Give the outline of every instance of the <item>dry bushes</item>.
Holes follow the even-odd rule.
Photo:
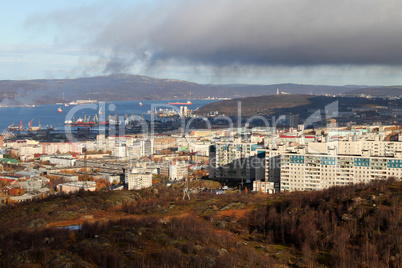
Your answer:
[[[324,191],[292,194],[282,200],[255,211],[248,216],[248,226],[250,234],[255,230],[264,235],[267,243],[281,244],[295,247],[306,255],[315,252],[323,251],[329,253],[331,261],[323,264],[341,266],[347,263],[352,266],[364,263],[369,267],[377,267],[381,264],[397,266],[402,264],[401,256],[402,250],[402,223],[401,194],[399,190],[401,183],[395,183],[394,180],[375,182],[370,185],[357,185],[345,187],[335,187]],[[357,193],[365,198],[357,196]]]

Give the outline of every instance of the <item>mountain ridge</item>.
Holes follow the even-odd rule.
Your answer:
[[[310,94],[310,93],[322,95],[327,94],[333,95],[351,91],[357,89],[361,89],[361,86],[341,86],[313,85],[286,83],[267,85],[243,84],[226,84],[222,85],[208,84],[200,84],[184,80],[164,78],[158,78],[140,75],[128,74],[115,74],[90,77],[85,77],[69,79],[2,80],[0,82],[0,105],[27,104],[50,104],[58,102],[69,101],[80,99],[94,99],[102,101],[141,100],[163,100],[186,99],[199,99],[211,97],[220,98],[236,98],[276,94],[277,90],[293,94]]]
[[[357,89],[352,90],[345,93],[345,95],[350,96],[357,96],[364,95],[368,96],[369,95],[375,97],[399,96],[402,95],[402,86],[395,85],[393,86],[382,86],[368,87]]]
[[[357,108],[377,106],[389,106],[389,100],[383,99],[373,99],[350,96],[341,96],[337,97],[327,96],[321,96],[301,94],[282,94],[280,95],[264,95],[256,97],[249,97],[220,101],[207,104],[195,111],[196,115],[207,115],[212,111],[229,116],[237,116],[239,102],[241,109],[241,115],[244,116],[266,115],[284,114],[293,113],[291,114],[307,115],[309,110],[316,110],[324,108],[325,106],[338,101],[338,107],[339,111],[347,111],[352,107]],[[392,102],[397,104],[398,106],[402,104],[402,100],[393,100]]]

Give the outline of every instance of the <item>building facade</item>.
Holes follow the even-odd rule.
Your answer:
[[[385,180],[392,177],[397,178],[402,178],[402,159],[398,158],[374,157],[369,157],[346,155],[327,155],[296,153],[285,153],[280,155],[280,163],[267,171],[277,175],[272,177],[277,180],[279,170],[280,191],[304,191],[325,189],[334,186],[350,185],[356,183],[366,183],[377,180]]]
[[[256,174],[255,170],[258,165],[257,152],[257,144],[242,142],[218,142],[210,146],[209,157],[209,177],[212,178],[242,179],[254,179]]]
[[[127,189],[130,190],[137,190],[147,188],[152,186],[152,174],[150,173],[130,173],[132,174],[128,174],[126,181]]]

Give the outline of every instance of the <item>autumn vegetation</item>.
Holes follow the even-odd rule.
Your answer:
[[[334,187],[327,190],[308,193],[297,193],[284,197],[281,202],[277,202],[261,208],[251,213],[248,219],[248,227],[250,231],[261,234],[262,242],[280,244],[297,248],[303,255],[309,266],[315,266],[321,262],[331,266],[342,267],[401,267],[402,239],[402,218],[401,201],[402,185],[391,180],[387,182],[375,182],[368,190],[366,185],[361,184],[347,187]]]
[[[40,200],[0,207],[0,266],[45,266],[56,267],[61,265],[101,267],[314,267],[402,267],[402,209],[401,204],[402,182],[390,180],[366,185],[362,184],[344,187],[334,187],[323,191],[286,193],[269,196],[245,191],[217,195],[210,191],[201,191],[197,194],[192,194],[190,200],[183,200],[183,186],[166,187],[158,186],[138,191],[104,191],[54,195]],[[192,187],[206,187],[206,181],[193,182]],[[57,227],[79,225],[79,230]],[[208,182],[209,186],[215,186],[215,182]]]

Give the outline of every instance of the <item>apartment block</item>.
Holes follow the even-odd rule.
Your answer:
[[[73,156],[69,155],[55,155],[57,156],[52,156],[49,158],[49,162],[52,164],[54,164],[61,167],[71,167],[75,165],[76,161],[77,160],[71,157]]]
[[[132,174],[128,174],[126,181],[127,186],[128,190],[137,190],[147,188],[152,186],[152,174],[150,173],[130,173]]]
[[[96,189],[96,182],[88,181],[81,181],[77,182],[72,182],[60,184],[56,185],[57,191],[66,193],[75,192],[76,192],[82,189],[82,190],[89,191],[95,191]]]
[[[210,146],[209,157],[210,157],[209,176],[211,178],[246,179],[254,179],[256,172],[256,166],[258,166],[257,151],[257,144],[246,142],[216,142],[215,144]]]
[[[178,180],[187,179],[189,175],[188,172],[188,162],[184,161],[170,161],[169,163],[168,170],[168,174],[169,180]]]
[[[254,180],[253,183],[253,191],[259,192],[261,193],[265,193],[272,194],[276,192],[275,189],[275,183],[273,182],[266,181]]]
[[[42,153],[45,154],[62,154],[70,152],[71,153],[77,153],[81,154],[83,152],[83,148],[82,143],[65,142],[62,142],[58,143],[41,143],[42,149]]]
[[[397,154],[402,152],[402,141],[393,141],[385,140],[385,136],[376,134],[354,135],[350,135],[346,137],[337,136],[334,132],[332,138],[337,140],[317,142],[312,142],[308,144],[308,149],[310,153],[328,153],[328,148],[336,149],[337,154],[344,155],[358,155],[367,154],[374,157],[376,156],[381,157],[395,157]]]
[[[325,155],[297,153],[285,153],[280,155],[280,165],[273,168],[274,172],[280,171],[280,191],[299,191],[320,190],[333,186],[348,185],[356,183],[365,183],[376,180],[384,180],[393,177],[398,178],[402,178],[402,159],[379,157],[366,157],[347,155]]]
[[[141,140],[140,143],[141,152],[141,156],[148,156],[153,154],[153,140],[151,139],[147,139],[145,140]]]
[[[111,148],[111,152],[112,156],[118,157],[121,158],[125,158],[126,156],[126,146],[121,146],[122,145],[118,146],[113,146],[115,147]]]

